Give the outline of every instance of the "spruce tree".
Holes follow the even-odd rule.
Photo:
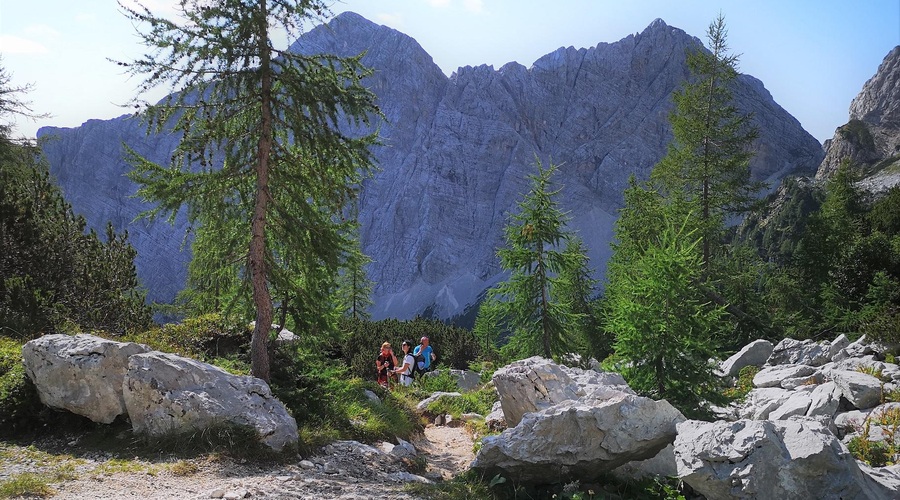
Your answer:
[[[175,133],[182,137],[167,166],[159,165],[130,152],[134,170],[130,177],[141,185],[139,195],[156,206],[148,216],[173,215],[184,206],[197,232],[208,231],[207,242],[214,248],[215,228],[224,227],[228,234],[212,252],[228,260],[198,256],[211,277],[240,280],[241,291],[230,294],[251,297],[256,319],[251,346],[251,373],[267,381],[270,373],[267,343],[274,314],[273,296],[294,304],[294,313],[316,323],[317,307],[330,301],[300,302],[324,292],[328,298],[334,289],[316,290],[323,283],[333,284],[340,262],[350,246],[340,216],[362,175],[370,171],[372,160],[368,147],[375,141],[374,135],[352,136],[346,131],[365,129],[378,113],[373,94],[360,82],[370,72],[360,64],[360,57],[343,58],[325,54],[309,56],[275,48],[272,37],[277,30],[295,36],[304,24],[328,14],[325,1],[257,0],[226,0],[211,3],[199,0],[181,0],[178,21],[159,17],[143,6],[133,8],[119,4],[151,52],[136,61],[121,63],[129,73],[143,78],[142,91],[165,85],[175,91],[155,105],[145,105],[142,113],[150,131]],[[218,266],[233,268],[223,272]]]

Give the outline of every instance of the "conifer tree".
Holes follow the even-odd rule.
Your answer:
[[[750,114],[741,114],[733,104],[731,88],[737,77],[737,56],[728,53],[727,34],[724,19],[721,15],[708,28],[709,51],[698,49],[688,54],[687,63],[691,73],[691,80],[673,95],[675,107],[670,117],[673,135],[667,154],[652,171],[651,179],[667,198],[670,205],[684,216],[691,214],[691,227],[699,230],[704,267],[709,271],[714,248],[720,240],[727,216],[745,212],[755,203],[755,194],[762,185],[750,181],[749,163],[753,155],[750,147],[758,135]]]
[[[567,351],[566,326],[573,323],[572,314],[567,306],[554,299],[552,294],[560,279],[559,274],[567,264],[561,248],[568,238],[564,230],[567,217],[559,208],[555,197],[559,191],[552,189],[551,178],[558,168],[551,164],[547,169],[537,160],[538,173],[528,177],[532,182],[531,189],[518,204],[519,212],[513,215],[505,230],[507,246],[498,251],[502,267],[511,273],[509,278],[491,290],[489,297],[503,303],[503,314],[513,334],[504,349],[504,355],[515,358],[540,354],[548,358]]]
[[[570,323],[567,327],[570,344],[569,351],[579,353],[584,360],[592,357],[603,359],[612,352],[611,340],[602,327],[594,296],[598,280],[593,278],[583,240],[577,236],[570,236],[563,254],[565,264],[560,272],[556,295],[559,301],[570,309]]]
[[[606,292],[607,328],[616,333],[615,348],[616,357],[623,359],[622,373],[632,388],[641,393],[657,398],[664,398],[687,414],[698,415],[703,401],[717,401],[716,376],[709,361],[719,353],[716,338],[723,309],[710,303],[696,284],[702,273],[702,260],[697,248],[700,240],[686,230],[686,225],[674,226],[666,219],[664,229],[626,269],[620,269],[616,280],[609,283]]]
[[[248,288],[256,318],[251,347],[251,373],[267,381],[270,373],[267,344],[273,319],[273,297],[288,298],[295,306],[323,282],[332,282],[348,245],[339,217],[361,176],[369,171],[372,161],[368,146],[374,142],[374,136],[350,136],[346,131],[368,127],[370,118],[378,114],[373,94],[360,83],[368,73],[357,57],[343,58],[325,54],[309,56],[275,48],[272,33],[283,31],[294,37],[305,23],[328,14],[323,0],[225,0],[218,2],[180,0],[178,21],[159,17],[146,8],[120,5],[151,52],[136,61],[121,63],[129,73],[143,78],[142,91],[166,85],[176,92],[143,110],[150,131],[172,131],[182,138],[167,167],[130,154],[134,170],[130,177],[141,185],[139,195],[157,206],[148,216],[173,215],[184,205],[196,231],[207,231],[220,224],[230,232],[220,244],[229,248],[214,250],[229,258],[222,265],[239,267],[242,288]],[[200,257],[215,275],[216,259]],[[316,302],[303,303],[303,312],[319,306]]]

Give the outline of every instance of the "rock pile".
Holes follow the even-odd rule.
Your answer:
[[[487,437],[472,466],[523,481],[537,483],[595,479],[600,470],[633,476],[650,474],[675,475],[707,498],[856,498],[887,499],[900,497],[900,466],[874,468],[856,460],[846,446],[855,437],[874,441],[900,438],[896,432],[900,422],[900,403],[883,402],[897,394],[900,366],[884,361],[885,347],[868,343],[864,337],[852,343],[843,335],[828,343],[785,339],[775,346],[766,341],[755,341],[719,365],[722,376],[735,377],[745,366],[758,366],[753,388],[744,401],[716,410],[721,419],[713,423],[686,419],[666,402],[637,397],[617,374],[567,368],[542,358],[530,358],[500,369],[494,376],[503,416],[510,427],[495,437]]]

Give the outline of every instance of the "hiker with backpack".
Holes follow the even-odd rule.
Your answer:
[[[401,347],[404,354],[402,366],[393,371],[400,374],[400,383],[404,386],[408,386],[412,384],[413,378],[413,371],[415,363],[414,358],[411,352],[412,347],[410,341],[403,340]]]
[[[420,340],[420,344],[414,349],[413,353],[417,360],[417,363],[422,363],[416,367],[423,373],[431,370],[432,363],[436,360],[436,356],[433,351],[433,349],[430,345],[430,341],[427,336],[423,336]]]
[[[389,378],[393,376],[394,369],[397,364],[397,358],[393,352],[390,343],[384,342],[381,347],[380,353],[376,360],[377,380],[378,384],[386,388],[389,388]]]

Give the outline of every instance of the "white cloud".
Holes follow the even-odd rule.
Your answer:
[[[97,15],[92,13],[80,13],[75,15],[75,21],[81,24],[92,23],[97,20]]]
[[[60,36],[60,32],[48,25],[44,24],[33,24],[35,25],[30,25],[24,28],[24,32],[29,38],[48,39],[55,39]]]
[[[483,11],[484,3],[483,5],[483,0],[463,0],[463,5],[465,9],[471,12],[479,13]]]
[[[447,7],[451,4],[451,0],[428,0],[428,2],[432,7],[441,8]]]
[[[12,35],[0,35],[0,52],[7,54],[40,54],[47,53],[48,49],[42,44],[36,41],[19,37]]]

